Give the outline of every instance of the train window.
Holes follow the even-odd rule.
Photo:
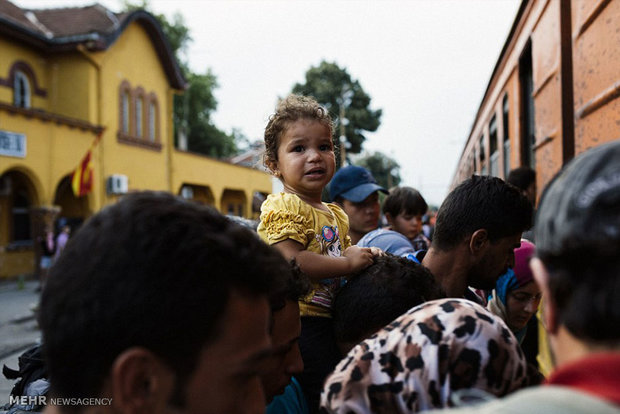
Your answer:
[[[483,134],[480,138],[479,143],[479,160],[480,174],[482,175],[486,175],[488,174],[487,167],[486,158],[485,160],[486,154],[484,140],[484,136]]]
[[[496,116],[494,115],[491,120],[489,124],[489,137],[490,141],[489,145],[490,151],[490,156],[489,160],[490,166],[490,175],[495,176],[499,176],[499,161],[498,140],[497,125]]]
[[[533,94],[534,87],[533,74],[531,40],[527,45],[519,61],[519,75],[521,87],[520,95],[522,116],[520,117],[521,121],[521,157],[522,165],[529,166],[535,169],[535,159],[534,148],[536,140],[535,133],[535,114]]]
[[[510,170],[510,146],[509,123],[509,104],[508,95],[506,94],[503,99],[503,145],[504,177],[508,177]]]

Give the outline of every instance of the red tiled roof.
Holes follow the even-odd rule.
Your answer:
[[[85,44],[88,49],[95,50],[105,50],[114,42],[129,23],[136,21],[147,31],[162,62],[171,84],[176,88],[182,89],[186,86],[186,82],[164,36],[160,25],[152,15],[142,10],[135,11],[130,13],[115,13],[98,4],[83,7],[31,10],[21,9],[7,0],[0,0],[0,34],[5,34],[37,48],[44,49],[48,52],[63,51],[75,49],[79,44]]]
[[[96,32],[99,33],[110,33],[119,28],[121,23],[117,14],[110,11],[98,4],[86,7],[34,10],[33,11],[38,21],[56,37],[61,37],[72,36]]]
[[[20,25],[32,31],[41,32],[26,16],[25,11],[16,6],[7,0],[0,0],[0,15],[12,21],[16,24]]]

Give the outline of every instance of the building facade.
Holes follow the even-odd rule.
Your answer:
[[[6,0],[0,0],[0,278],[34,273],[40,252],[39,238],[48,231],[57,231],[58,223],[63,222],[75,226],[105,206],[115,202],[127,192],[146,190],[166,191],[215,207],[224,213],[255,219],[258,213],[251,203],[257,194],[265,195],[272,191],[271,175],[257,169],[239,166],[175,148],[172,116],[174,94],[183,92],[186,84],[158,22],[148,12],[114,13],[99,5],[80,8],[23,10]],[[85,196],[75,197],[71,184],[72,174],[87,154],[91,156],[92,188]]]
[[[542,189],[569,159],[589,148],[620,138],[620,0],[523,0],[488,85],[453,178],[452,188],[473,174],[490,175],[506,178],[510,170],[520,166],[530,166],[537,171],[537,188]]]

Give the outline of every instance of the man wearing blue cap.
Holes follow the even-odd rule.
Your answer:
[[[371,173],[363,167],[355,166],[347,166],[340,169],[334,176],[329,185],[329,192],[331,200],[341,206],[349,218],[349,235],[353,244],[357,244],[360,239],[367,233],[377,228],[379,219],[380,207],[378,196],[378,192],[389,193],[386,189],[379,185]]]

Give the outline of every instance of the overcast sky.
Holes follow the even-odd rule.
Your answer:
[[[402,184],[417,188],[430,204],[440,204],[445,196],[486,87],[519,6],[519,0],[420,0],[398,1],[312,0],[266,1],[149,0],[152,11],[171,17],[176,11],[182,15],[193,39],[186,56],[193,71],[204,73],[209,67],[217,77],[220,87],[214,92],[219,104],[214,116],[215,125],[228,132],[237,127],[251,140],[261,139],[268,117],[273,111],[278,97],[285,96],[296,82],[303,82],[306,70],[325,59],[346,68],[372,98],[371,109],[383,109],[381,125],[376,133],[369,134],[363,148],[370,151],[381,151],[396,159],[401,166]],[[95,0],[10,0],[23,8],[62,7],[93,4]],[[118,0],[98,0],[112,11],[121,11],[122,3]]]

